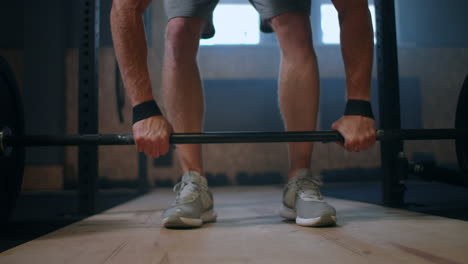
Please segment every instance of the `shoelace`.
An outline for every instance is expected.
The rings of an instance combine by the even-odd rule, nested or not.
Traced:
[[[299,179],[298,180],[290,184],[295,184],[297,188],[298,191],[303,193],[307,198],[314,198],[321,199],[322,197],[320,192],[319,187],[322,186],[322,182],[320,178],[318,177],[307,177]]]
[[[195,194],[196,193],[200,190],[204,190],[204,188],[199,184],[195,182],[189,181],[181,181],[174,186],[173,191],[176,192],[176,203],[178,203],[180,199],[182,199],[188,197]]]

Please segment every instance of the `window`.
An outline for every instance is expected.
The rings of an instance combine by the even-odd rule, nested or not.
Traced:
[[[214,37],[210,39],[204,39],[200,40],[200,45],[256,45],[260,43],[259,16],[256,10],[249,4],[219,4],[214,11],[213,17],[213,21],[216,31],[216,33]]]
[[[322,43],[327,44],[340,44],[340,30],[338,18],[338,14],[336,10],[332,4],[321,4],[320,8],[321,20]],[[371,14],[374,31],[375,36],[375,9],[374,5],[369,5],[369,9]],[[374,40],[375,43],[375,37]]]

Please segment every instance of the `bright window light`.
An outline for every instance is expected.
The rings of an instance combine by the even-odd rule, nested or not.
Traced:
[[[200,39],[200,45],[256,45],[260,43],[259,20],[259,16],[257,11],[249,4],[219,4],[214,11],[213,17],[213,21],[216,31],[216,33],[214,37],[210,39]]]
[[[338,14],[335,8],[332,4],[321,4],[321,19],[322,41],[325,44],[340,44],[340,29],[338,17]],[[375,34],[375,9],[374,5],[369,5],[369,9],[371,14],[372,22],[374,29],[374,36]],[[374,43],[377,41],[374,37]]]

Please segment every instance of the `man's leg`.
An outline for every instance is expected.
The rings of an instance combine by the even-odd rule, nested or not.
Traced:
[[[279,79],[279,94],[281,111],[285,125],[287,131],[312,131],[316,129],[319,94],[319,76],[316,56],[312,44],[312,39],[311,28],[308,14],[296,12],[288,12],[275,17],[271,21],[271,25],[277,35],[282,53],[281,60],[281,69]],[[288,143],[289,154],[290,172],[288,178],[293,177],[300,168],[310,168],[311,157],[313,149],[313,143]]]
[[[175,132],[201,132],[204,108],[201,80],[196,60],[200,37],[206,20],[200,18],[186,17],[175,17],[169,20],[167,27],[163,73],[163,86],[167,116],[173,127]],[[179,145],[176,149],[184,174],[180,182],[174,187],[177,193],[175,205],[165,210],[162,215],[164,227],[197,227],[206,222],[215,221],[217,216],[214,210],[212,195],[209,191],[206,179],[203,175],[201,145]]]
[[[196,60],[199,44],[200,35],[204,25],[204,20],[197,18],[192,18],[179,17],[171,19],[168,23],[167,27],[163,73],[163,80],[162,84],[164,93],[165,103],[165,107],[168,119],[171,123],[176,133],[201,132],[204,108],[201,80]],[[188,171],[196,171],[203,176],[201,145],[178,145],[176,151],[184,173]]]
[[[282,57],[279,86],[280,106],[286,129],[290,131],[315,130],[317,118],[319,93],[319,76],[316,56],[312,44],[312,36],[308,13],[304,12],[287,12],[272,18],[271,25],[277,35],[282,53]],[[288,178],[288,183],[285,187],[283,194],[283,206],[280,211],[280,215],[291,220],[295,220],[297,224],[305,226],[324,226],[336,224],[336,213],[334,208],[326,203],[320,192],[321,179],[312,175],[310,169],[311,158],[313,147],[313,143],[289,143],[290,167]]]

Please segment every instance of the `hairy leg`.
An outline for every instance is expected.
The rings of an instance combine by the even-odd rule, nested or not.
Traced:
[[[312,38],[310,22],[308,14],[300,13],[290,12],[277,16],[271,20],[271,24],[277,35],[281,50],[281,66],[279,82],[279,95],[280,107],[284,122],[287,131],[311,131],[316,130],[319,94],[319,76],[316,56],[312,44]],[[289,178],[294,176],[296,171],[301,168],[309,168],[313,149],[313,143],[288,143],[290,169]]]
[[[204,106],[201,80],[196,60],[199,44],[200,35],[204,24],[203,20],[196,18],[180,18],[172,18],[168,23],[167,27],[163,73],[163,87],[167,117],[174,129],[175,133],[201,132],[203,119]],[[203,176],[201,145],[197,144],[191,145],[178,145],[176,149],[177,154],[184,173],[190,170],[199,172]]]

